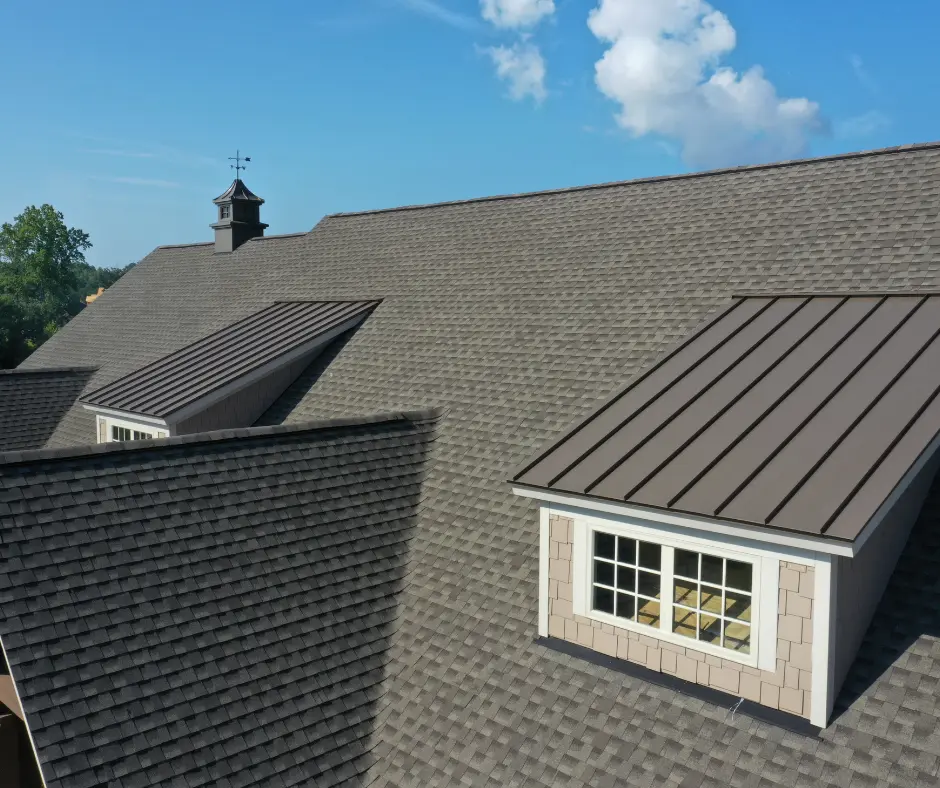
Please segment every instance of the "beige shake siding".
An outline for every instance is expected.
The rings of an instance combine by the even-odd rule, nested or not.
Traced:
[[[777,669],[772,672],[750,667],[687,647],[658,639],[653,629],[646,635],[573,614],[572,540],[573,524],[570,518],[551,514],[549,548],[549,635],[692,682],[716,689],[787,712],[809,718],[811,697],[812,632],[814,569],[800,564],[781,561],[778,612]]]

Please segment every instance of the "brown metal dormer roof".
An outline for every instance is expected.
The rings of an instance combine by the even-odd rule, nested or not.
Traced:
[[[798,295],[736,298],[727,308],[527,464],[512,480],[517,485],[849,540],[854,540],[940,433],[940,296],[932,294],[868,295]]]
[[[379,300],[365,301],[288,301],[278,302],[96,390],[81,399],[83,403],[109,409],[163,418],[258,370],[316,340],[361,320],[378,305]]]

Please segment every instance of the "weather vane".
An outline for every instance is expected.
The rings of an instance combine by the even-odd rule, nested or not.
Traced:
[[[236,170],[236,178],[240,179],[240,171],[245,170],[246,166],[242,164],[242,161],[247,162],[251,161],[250,157],[240,157],[240,152],[237,148],[235,157],[227,157],[231,160],[233,160],[237,163],[229,166]]]

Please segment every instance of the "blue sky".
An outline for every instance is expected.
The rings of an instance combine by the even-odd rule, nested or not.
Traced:
[[[212,200],[232,179],[226,158],[239,148],[254,159],[244,180],[267,201],[262,211],[272,233],[306,231],[327,213],[577,185],[804,155],[818,155],[940,139],[940,52],[936,45],[940,6],[926,1],[886,4],[857,0],[758,2],[751,0],[383,0],[283,0],[216,3],[168,0],[154,3],[5,0],[0,7],[0,78],[4,116],[0,125],[0,221],[10,220],[27,205],[50,202],[92,237],[91,263],[118,266],[139,259],[158,244],[211,240]]]

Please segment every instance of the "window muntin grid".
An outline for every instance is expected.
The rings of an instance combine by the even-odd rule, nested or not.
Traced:
[[[660,545],[632,538],[595,531],[592,549],[592,573],[591,602],[593,610],[648,626],[659,628],[661,619],[662,549]]]
[[[117,442],[122,442],[134,440],[144,440],[153,438],[153,433],[140,431],[117,425],[112,425],[111,430],[112,441]]]
[[[676,548],[674,553],[672,630],[675,634],[742,654],[750,654],[753,601],[753,566],[749,563],[699,552]]]

